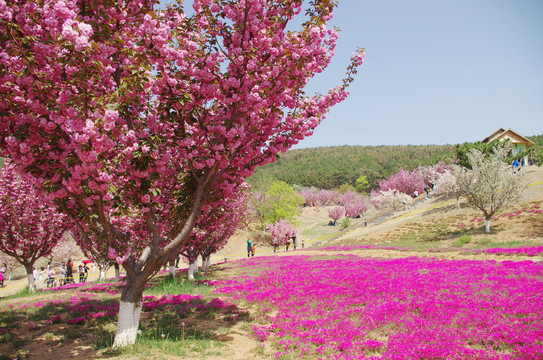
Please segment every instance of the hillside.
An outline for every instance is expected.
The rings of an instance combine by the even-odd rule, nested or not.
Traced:
[[[462,249],[480,249],[498,247],[543,246],[542,214],[537,215],[530,212],[534,205],[543,201],[543,168],[531,166],[525,168],[528,186],[520,202],[501,211],[491,223],[491,234],[484,233],[484,222],[478,221],[481,217],[481,212],[467,207],[465,201],[461,199],[461,208],[457,209],[455,200],[442,197],[432,197],[426,200],[423,195],[413,201],[409,209],[392,214],[372,209],[366,213],[367,227],[363,227],[363,219],[354,220],[351,226],[344,231],[336,227],[326,226],[329,220],[325,207],[311,207],[303,209],[297,229],[299,245],[304,240],[306,248],[352,245],[365,245],[416,249],[418,256],[470,258],[474,256],[461,254],[459,249],[454,250],[455,244],[461,235],[469,235],[472,239],[470,243],[462,245]],[[245,250],[245,243],[248,233],[240,230],[230,240],[226,247],[212,258],[212,262],[220,262],[227,256],[232,259],[243,257]],[[406,256],[406,252],[367,249],[364,253],[374,253],[386,257],[399,257]],[[271,254],[271,246],[257,243],[257,255]],[[485,257],[494,258],[489,255],[477,255],[477,258]],[[436,253],[429,250],[438,250],[444,253]],[[503,214],[512,214],[515,216],[500,216]]]
[[[266,184],[272,181],[283,181],[292,185],[299,185],[307,187],[313,186],[322,189],[328,189],[337,188],[343,184],[355,185],[356,179],[362,175],[366,175],[371,187],[377,186],[377,180],[385,178],[400,168],[411,170],[420,165],[426,165],[434,163],[442,159],[451,158],[454,152],[454,145],[403,145],[401,146],[352,146],[326,147],[290,150],[283,154],[275,163],[269,164],[257,169],[255,174],[247,181],[252,185],[257,187],[262,184]]]
[[[281,155],[276,162],[256,169],[255,174],[247,180],[254,188],[265,187],[274,181],[283,181],[291,185],[297,185],[322,189],[329,189],[338,188],[344,184],[354,186],[357,178],[363,175],[368,179],[370,188],[376,188],[378,180],[386,178],[400,168],[411,170],[420,165],[428,165],[436,163],[442,159],[451,159],[455,157],[455,149],[458,145],[383,145],[381,146],[344,146],[311,148],[291,150]],[[543,146],[543,135],[528,136],[540,150]]]

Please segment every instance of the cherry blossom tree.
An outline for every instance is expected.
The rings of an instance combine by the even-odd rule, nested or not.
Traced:
[[[291,223],[287,220],[282,219],[277,222],[273,224],[269,224],[265,227],[270,234],[272,238],[273,244],[277,246],[285,245],[290,238],[295,235],[295,230]]]
[[[78,257],[82,254],[81,250],[74,239],[71,233],[67,232],[58,242],[53,249],[49,257],[53,264],[58,264],[59,266],[64,262],[69,259],[73,259]]]
[[[223,248],[227,243],[229,239],[239,227],[245,216],[247,206],[248,192],[244,190],[240,196],[231,199],[221,207],[214,209],[212,216],[207,218],[206,226],[206,230],[207,235],[200,247],[200,251],[203,263],[202,270],[206,271],[210,265],[210,256]]]
[[[202,214],[199,218],[186,245],[181,248],[180,254],[186,258],[189,264],[187,274],[188,280],[194,280],[194,274],[198,272],[197,258],[201,255],[203,259],[203,263],[208,263],[203,268],[208,268],[210,255],[224,247],[229,239],[239,227],[244,216],[247,200],[247,191],[248,186],[245,184],[238,189],[238,194],[224,201],[219,201],[205,205],[202,210]],[[170,265],[170,270],[174,267]]]
[[[106,272],[117,262],[117,256],[110,251],[108,253],[107,243],[99,242],[94,233],[90,232],[82,232],[80,227],[74,227],[72,231],[74,238],[80,249],[87,258],[93,261],[93,264],[98,267],[99,275],[98,280],[102,282],[106,280]]]
[[[354,191],[350,190],[342,194],[340,194],[340,203],[344,206],[357,200],[357,199],[361,197]]]
[[[424,190],[425,184],[422,179],[419,172],[416,170],[410,172],[401,168],[397,173],[392,174],[389,178],[385,180],[379,181],[379,191],[396,190],[401,193],[411,195],[416,191],[421,194]]]
[[[450,170],[443,173],[438,176],[435,182],[434,192],[437,194],[443,194],[446,196],[455,196],[457,203],[457,208],[460,208],[460,201],[461,193],[460,188],[457,183],[456,178],[452,170]]]
[[[329,208],[327,212],[329,217],[333,220],[334,225],[336,225],[338,220],[345,214],[345,208],[341,206],[336,206],[336,207]]]
[[[36,287],[33,272],[34,263],[40,258],[49,255],[68,228],[68,221],[66,216],[58,212],[55,206],[46,202],[36,194],[34,187],[28,182],[21,179],[15,172],[15,167],[8,162],[0,174],[0,251],[12,257],[18,262],[25,267],[30,292],[36,292]]]
[[[411,200],[410,196],[394,189],[383,191],[372,191],[370,197],[370,201],[376,209],[390,209],[394,212],[404,208],[409,204]]]
[[[312,189],[305,189],[301,191],[298,194],[304,198],[304,205],[307,206],[314,207],[319,202],[318,198],[318,194]]]
[[[150,0],[120,0],[114,3],[46,0],[41,2],[3,2],[0,11],[0,132],[0,155],[10,157],[27,179],[76,222],[82,234],[93,233],[82,239],[103,255],[115,259],[126,269],[127,283],[122,292],[114,348],[121,348],[135,343],[142,306],[144,284],[190,241],[193,228],[206,204],[230,198],[245,178],[251,175],[255,167],[274,161],[277,155],[312,133],[331,107],[347,98],[347,89],[363,59],[363,50],[353,54],[343,82],[322,95],[307,96],[303,90],[310,79],[325,69],[334,53],[337,37],[336,30],[325,27],[337,3],[332,0],[316,0],[309,3],[300,30],[296,31],[287,25],[302,9],[303,1],[289,0],[194,0],[194,16],[186,17],[179,4],[170,5],[164,10],[154,10],[157,2]]]
[[[416,169],[419,173],[422,180],[425,185],[431,184],[435,185],[441,175],[447,172],[451,172],[451,167],[445,161],[441,161],[435,165],[424,166],[420,166]]]
[[[334,204],[334,200],[338,197],[337,196],[334,191],[328,190],[323,190],[325,189],[321,190],[317,193],[317,197],[321,205],[324,206],[330,205]]]
[[[483,152],[473,149],[467,154],[468,159],[471,169],[455,165],[453,167],[457,185],[460,189],[460,193],[465,197],[469,206],[479,210],[484,214],[486,220],[485,227],[485,232],[490,233],[490,220],[498,211],[508,205],[516,202],[521,196],[526,187],[525,176],[520,173],[515,174],[511,166],[503,161],[510,149],[506,147],[495,147],[492,154],[486,156]]]
[[[367,210],[367,202],[362,200],[356,200],[354,201],[349,203],[345,205],[345,211],[348,216],[352,218],[356,218],[360,216],[364,216],[364,214]]]

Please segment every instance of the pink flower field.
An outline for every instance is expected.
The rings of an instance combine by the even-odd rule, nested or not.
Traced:
[[[275,354],[276,358],[305,357],[331,359],[543,359],[543,265],[535,262],[444,260],[414,258],[394,259],[363,258],[350,255],[340,255],[335,257],[298,255],[287,257],[265,257],[236,262],[236,266],[246,269],[245,275],[216,283],[216,292],[256,305],[260,310],[253,326],[253,336],[260,341],[271,340],[279,344],[280,350]]]

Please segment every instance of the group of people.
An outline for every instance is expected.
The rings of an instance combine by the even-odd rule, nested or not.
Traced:
[[[87,281],[88,277],[89,267],[85,264],[79,265],[77,270],[77,274],[74,274],[74,266],[72,260],[68,259],[69,260],[62,264],[60,272],[63,278],[59,279],[61,285],[74,284],[77,276],[79,277],[79,283],[83,283]],[[34,278],[38,279],[38,283],[41,287],[43,280],[44,271],[47,275],[46,284],[47,288],[51,287],[55,287],[57,285],[56,272],[50,260],[46,268],[42,267],[39,275],[34,268]]]
[[[296,235],[293,235],[286,240],[285,246],[285,250],[288,251],[292,240],[293,249],[296,250],[297,248],[297,239]],[[279,246],[275,241],[273,245],[274,247],[273,253],[274,251],[274,254],[279,247]]]

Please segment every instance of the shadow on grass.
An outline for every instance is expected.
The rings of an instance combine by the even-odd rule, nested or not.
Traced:
[[[148,351],[168,354],[170,350],[175,354],[182,354],[187,348],[175,343],[192,344],[189,348],[198,350],[208,348],[211,341],[226,341],[224,332],[240,321],[250,320],[249,312],[220,299],[208,296],[211,290],[205,281],[190,282],[163,277],[154,280],[146,290],[144,299],[137,341],[133,347],[120,351],[112,349],[119,305],[118,294],[77,293],[73,291],[59,291],[46,298],[27,297],[25,302],[10,306],[4,311],[0,312],[0,353],[8,354],[9,358],[19,358],[22,354],[28,358],[40,358],[45,350],[50,354],[67,354],[86,346],[87,357],[99,352],[112,356],[134,352],[139,353]]]

